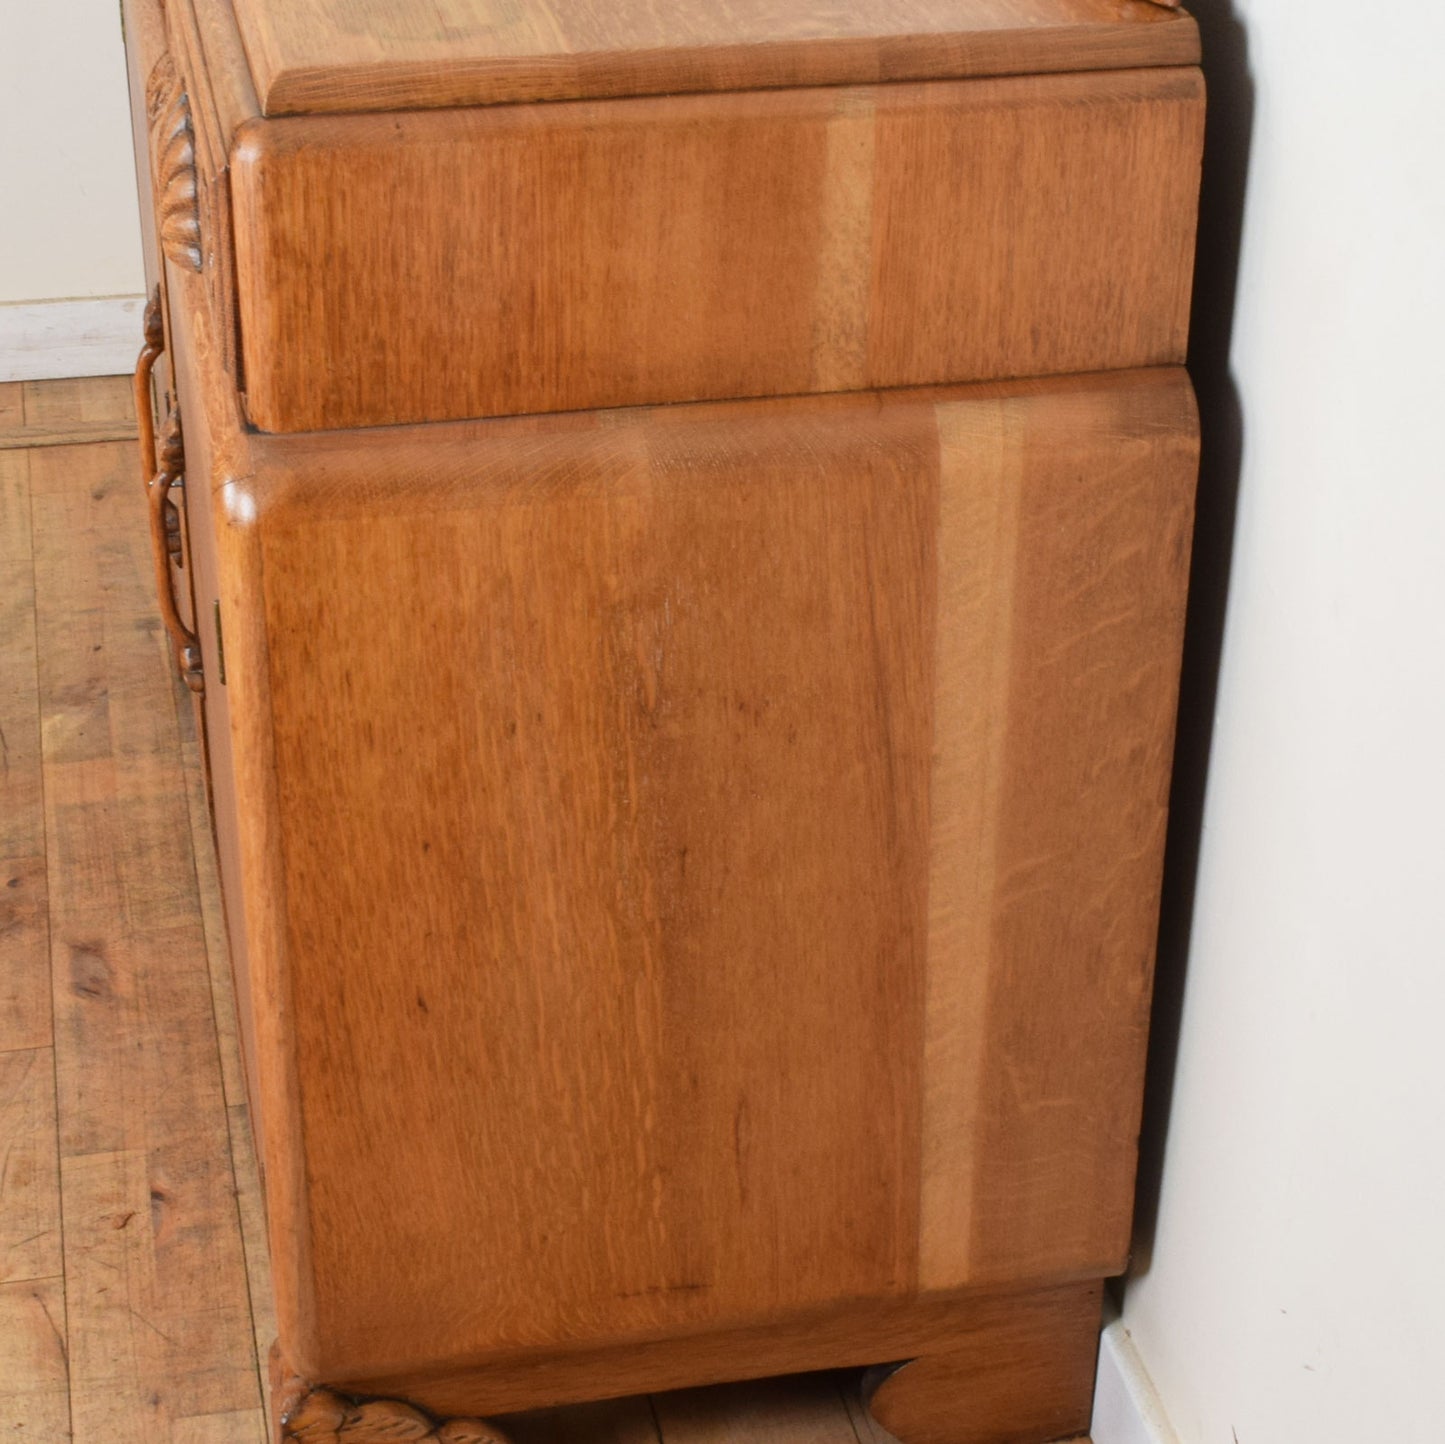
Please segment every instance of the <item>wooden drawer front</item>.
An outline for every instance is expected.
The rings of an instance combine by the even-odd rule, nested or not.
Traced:
[[[1184,355],[1203,104],[1199,72],[1182,67],[1035,77],[250,122],[237,139],[232,170],[242,337],[250,419],[263,430],[288,431],[694,400],[820,392],[1177,363]]]
[[[353,437],[257,438],[251,479],[226,488],[226,512],[250,539],[233,604],[265,643],[228,646],[229,696],[241,739],[266,731],[241,753],[243,825],[268,838],[247,896],[258,998],[293,1000],[261,1011],[261,1090],[268,1099],[273,1251],[283,1342],[299,1368],[333,1381],[717,1328],[983,1285],[1103,1276],[1125,1261],[1196,452],[1193,400],[1182,371],[1042,383],[524,419]]]

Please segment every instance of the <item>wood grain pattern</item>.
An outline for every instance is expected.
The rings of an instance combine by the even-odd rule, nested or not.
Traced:
[[[48,450],[30,455],[35,563],[49,583],[37,600],[47,847],[72,1414],[76,1437],[153,1444],[180,1420],[260,1410],[215,1043],[190,854],[184,783],[178,769],[177,708],[150,586],[144,503],[131,445]]]
[[[33,449],[43,447],[80,445],[101,442],[135,440],[138,434],[134,419],[72,423],[55,431],[39,425],[13,431],[0,431],[0,451]]]
[[[47,1047],[0,1052],[0,1190],[0,1283],[56,1278],[62,1273],[54,1053]],[[48,981],[42,958],[38,975]]]
[[[740,0],[717,12],[443,0],[424,16],[377,0],[235,1],[257,86],[241,78],[226,7],[182,2],[164,16],[168,50],[192,95],[203,274],[169,265],[172,352],[193,455],[192,617],[207,663],[226,655],[203,714],[239,990],[262,1140],[280,1338],[301,1374],[281,1437],[433,1436],[522,1408],[797,1370],[916,1359],[879,1388],[879,1417],[914,1444],[1022,1443],[1082,1427],[1101,1278],[1124,1262],[1198,435],[1183,358],[1203,99],[1191,21],[1125,0],[973,0],[933,29],[868,2],[841,18]],[[435,109],[451,84],[473,85],[593,85],[572,103]],[[752,1430],[756,1391],[735,1410],[655,1399],[652,1428]],[[424,70],[428,89],[394,112],[255,117],[303,91],[383,110]],[[85,1152],[94,1197],[126,1196],[136,1151],[121,1140]],[[182,1416],[223,1434],[246,1408],[211,1397]],[[859,1432],[838,1407],[802,1422],[824,1440]]]
[[[650,1388],[658,1411],[662,1392],[776,1374],[804,1375],[824,1371],[854,1371],[880,1358],[898,1360],[945,1352],[971,1337],[1014,1330],[1019,1309],[1032,1316],[1041,1306],[1076,1314],[1078,1295],[1098,1296],[1097,1282],[1054,1290],[1029,1290],[904,1298],[840,1310],[835,1308],[795,1315],[754,1328],[717,1333],[680,1335],[651,1342],[614,1344],[583,1352],[565,1348],[513,1357],[488,1368],[467,1367],[364,1381],[361,1392],[402,1392],[437,1414],[500,1412],[518,1400],[572,1400]],[[770,1419],[766,1410],[754,1416],[745,1403],[752,1386],[767,1391],[767,1384],[756,1382],[738,1393],[739,1405],[728,1413],[745,1437],[753,1419]],[[832,1429],[831,1411],[822,1420],[810,1416],[810,1427]],[[670,1418],[674,1429],[694,1416],[684,1411]]]
[[[43,777],[35,618],[36,578],[31,552],[30,456],[24,451],[0,452],[0,1159],[0,1433],[58,1444],[69,1436],[66,1321],[63,1295],[56,1102],[50,981]],[[28,385],[0,387],[0,417],[5,425],[24,430]]]
[[[1198,451],[1189,393],[1155,390],[1152,415],[1142,396],[1116,392],[1113,405],[1079,396],[953,409],[940,419],[946,470],[939,532],[940,574],[950,580],[939,599],[932,813],[933,818],[926,1018],[920,1275],[927,1287],[1018,1277],[1021,1243],[1031,1271],[1044,1278],[1118,1242],[1112,1269],[1122,1268],[1127,1238],[1167,788],[1172,754],[1174,687],[1190,536],[1188,485]],[[1107,505],[1086,512],[1071,477],[1082,456]],[[1114,682],[1058,698],[1061,676],[1098,677],[1102,667]],[[1061,978],[1101,983],[1060,1010]],[[989,968],[968,973],[953,965],[958,957],[988,957]],[[1060,1168],[1073,1174],[1073,1193],[1056,1191]],[[982,472],[998,479],[991,489],[968,484]],[[1109,983],[1096,971],[1108,958]]]
[[[59,1275],[59,1202],[55,1192],[55,1107],[48,1024],[36,1050],[0,1050],[0,1134],[9,1157],[0,1186],[0,1429],[49,1444],[70,1438],[66,1356],[67,1313],[79,1339],[111,1339],[122,1374],[130,1344],[117,1327],[112,1288],[90,1285],[108,1274],[88,1250],[74,1258],[68,1298]],[[158,713],[158,763],[143,780],[165,796],[186,792],[199,898],[181,886],[174,896],[175,908],[198,910],[207,932],[206,955],[188,953],[194,988],[204,994],[208,964],[220,1055],[218,1066],[229,1114],[250,1280],[250,1301],[264,1357],[276,1332],[270,1321],[264,1233],[260,1231],[244,1104],[233,1023],[228,1021],[229,972],[198,747],[186,696],[158,692],[175,711]],[[666,1419],[666,1444],[708,1444],[723,1434],[732,1444],[805,1444],[834,1437],[850,1401],[827,1380],[809,1376],[791,1381],[729,1386],[656,1399],[657,1413]],[[81,1424],[103,1418],[102,1438],[143,1439],[149,1444],[261,1444],[265,1428],[258,1404],[179,1417],[157,1410],[146,1393],[118,1381],[112,1414],[96,1416],[94,1343],[81,1345]],[[64,547],[44,545],[37,562],[30,549],[28,457],[11,457],[16,484],[2,489],[0,536],[10,538],[0,566],[0,611],[22,631],[33,631],[32,592],[39,590],[47,610],[85,574]],[[649,1399],[634,1398],[507,1417],[504,1429],[516,1444],[663,1444]],[[23,428],[26,413],[50,431],[78,430],[125,413],[129,387],[123,377],[0,388],[0,411]],[[122,590],[145,604],[147,588],[132,479],[124,478],[109,497],[66,513],[102,536],[96,545],[112,569],[125,563],[136,568]],[[126,462],[123,449],[102,448],[47,462],[45,508],[73,487],[76,502]],[[152,619],[148,627],[117,627],[98,657],[117,668],[118,690],[133,693],[136,656],[164,682],[166,662]],[[39,699],[33,682],[19,686],[35,662],[28,652],[16,667],[0,656],[0,701],[26,696],[39,777]],[[246,1310],[245,1288],[234,1270],[221,1270],[207,1283],[211,1304]],[[198,1239],[236,1226],[214,1210],[186,1215],[184,1199],[171,1220]],[[101,1257],[134,1280],[139,1213],[112,1232],[127,1248]],[[188,1371],[194,1360],[183,1350],[152,1362],[166,1399],[180,1392],[165,1371],[172,1366]],[[17,773],[19,724],[13,712],[6,724],[12,766],[0,785]],[[69,1169],[69,1180],[95,1202],[97,1172]],[[746,1367],[749,1348],[740,1341],[722,1354],[722,1368]],[[26,967],[48,988],[49,962],[43,950]],[[72,898],[73,882],[64,871],[57,880],[57,897]],[[92,819],[98,833],[109,827],[109,809],[97,806]],[[164,744],[168,714],[175,717],[178,747]],[[89,854],[75,853],[61,866],[89,866]],[[44,887],[38,897],[40,936],[45,934]],[[73,732],[51,713],[53,737]],[[147,1316],[164,1329],[172,1326],[165,1313]],[[15,810],[0,808],[0,825],[13,821]],[[85,1064],[84,1048],[71,1056],[72,1067]],[[868,1429],[866,1416],[854,1414],[858,1429]]]
[[[887,1434],[911,1444],[1044,1444],[1087,1428],[1091,1415],[1102,1289],[1095,1288],[1045,1295],[1018,1306],[1005,1322],[961,1336],[949,1349],[893,1367],[887,1366],[864,1375],[862,1388],[867,1411]]]
[[[259,1056],[268,1159],[282,1337],[314,1378],[372,1384],[505,1359],[510,1382],[525,1358],[752,1325],[795,1311],[1119,1269],[1123,1258],[1194,459],[1194,411],[1181,373],[1165,372],[1009,387],[471,424],[419,433],[251,439],[245,480],[226,479],[218,494],[237,789],[275,788],[241,817]],[[951,876],[952,910],[981,920],[957,933],[935,891],[949,873],[947,757],[955,744],[1011,812],[981,819],[995,863]],[[917,1048],[932,1010],[989,1038],[987,1067],[960,1075],[947,1042]],[[955,737],[967,656],[1002,646],[986,714]],[[1004,612],[940,594],[938,575],[1013,575]],[[1015,494],[978,541],[951,521],[1000,491]],[[494,1261],[486,1276],[457,1278],[454,1239]],[[418,1185],[379,1193],[364,1182],[383,1172]],[[409,908],[381,905],[404,874]],[[352,576],[340,596],[314,577]]]
[[[15,381],[0,383],[0,431],[9,431],[23,424],[23,389],[26,383]]]
[[[0,593],[0,798],[0,1051],[41,1049],[51,1040],[49,949],[45,883],[43,790],[35,624],[34,572],[30,557],[29,457],[23,452],[0,452],[0,569],[7,581]]]
[[[137,436],[137,418],[127,378],[117,377],[87,378],[83,381],[19,382],[0,384],[0,451],[129,439]]]
[[[1199,37],[1191,19],[1135,0],[859,0],[845,7],[769,0],[684,1],[667,5],[567,0],[520,4],[513,0],[443,0],[424,8],[384,0],[236,0],[235,12],[266,114],[396,109],[711,90],[715,91],[1196,63]]]
[[[67,1387],[66,1317],[62,1283],[57,1279],[0,1283],[0,1431],[42,1444],[65,1444],[71,1437]]]
[[[945,83],[265,122],[243,129],[231,172],[248,415],[263,430],[290,431],[663,402],[910,385],[1172,363],[1184,359],[1203,101],[1199,72],[1186,68]]]

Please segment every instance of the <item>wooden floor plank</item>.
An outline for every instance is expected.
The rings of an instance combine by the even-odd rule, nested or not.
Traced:
[[[54,1062],[51,1048],[0,1052],[0,1214],[0,1282],[58,1278],[62,1272]]]
[[[63,1444],[71,1438],[67,1383],[67,1352],[65,1334],[65,1307],[60,1279],[0,1283],[0,1437],[24,1439],[29,1444]],[[77,1436],[77,1444],[82,1444],[84,1436]]]
[[[0,387],[0,451],[134,439],[137,433],[132,383],[127,376],[60,381],[7,383]]]
[[[143,493],[130,447],[110,445],[31,454],[31,493],[58,1089],[65,1269],[76,1437],[117,1443],[164,1440],[186,1418],[255,1414],[261,1403],[222,1081],[170,660],[152,598]]]
[[[5,579],[0,591],[0,1051],[49,1047],[52,1037],[40,733],[29,493],[30,460],[26,453],[0,454],[0,575]]]
[[[130,375],[113,376],[21,383],[23,390],[24,419],[27,426],[60,429],[66,426],[135,422],[134,389]]]
[[[5,432],[22,429],[24,422],[24,383],[16,381],[0,383],[0,432]]]
[[[170,1444],[264,1444],[266,1433],[265,1417],[260,1409],[250,1411],[202,1416],[176,1421],[171,1430]]]
[[[137,433],[134,422],[100,422],[96,423],[77,423],[61,428],[28,427],[17,430],[0,430],[0,452],[21,449],[32,450],[37,448],[60,447],[116,441],[134,441]]]
[[[21,580],[21,573],[30,572],[29,455],[24,451],[0,452],[0,561],[5,562],[5,589],[8,595],[12,584]]]

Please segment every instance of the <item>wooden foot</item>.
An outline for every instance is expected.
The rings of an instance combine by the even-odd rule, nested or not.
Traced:
[[[415,1441],[433,1441],[437,1444],[512,1444],[505,1432],[484,1420],[465,1418],[439,1419],[403,1400],[358,1398],[312,1384],[293,1374],[276,1347],[271,1357],[272,1407],[276,1444],[411,1444]]]
[[[1042,1444],[1086,1434],[1090,1420],[1101,1311],[1101,1286],[1093,1284],[1023,1298],[1007,1317],[949,1344],[948,1349],[899,1364],[868,1370],[862,1378],[863,1402],[875,1423],[904,1444]]]

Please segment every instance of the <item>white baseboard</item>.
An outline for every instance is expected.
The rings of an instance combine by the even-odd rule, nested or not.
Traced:
[[[1116,1318],[1107,1324],[1101,1340],[1093,1417],[1090,1436],[1094,1444],[1179,1444],[1178,1437],[1170,1424],[1158,1395],[1122,1321]]]
[[[142,344],[144,296],[0,304],[0,382],[69,378],[121,374],[131,371]]]

